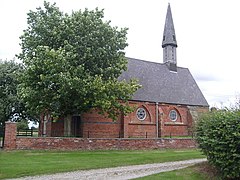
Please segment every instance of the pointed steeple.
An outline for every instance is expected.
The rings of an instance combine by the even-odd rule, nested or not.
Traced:
[[[170,71],[175,71],[176,73],[177,69],[176,52],[177,44],[175,32],[173,21],[170,4],[168,4],[167,14],[166,17],[164,30],[163,37],[162,45],[163,49],[163,62],[167,64]]]
[[[170,3],[168,5],[167,13],[166,17],[164,30],[163,37],[162,46],[163,48],[168,45],[171,45],[177,47],[177,44],[175,32],[173,21],[171,10]]]

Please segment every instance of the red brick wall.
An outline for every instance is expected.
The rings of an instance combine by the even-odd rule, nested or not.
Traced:
[[[18,137],[16,143],[16,149],[26,149],[37,150],[41,149],[43,150],[47,149],[68,150],[109,150],[113,149],[118,150],[131,150],[154,149],[159,149],[170,148],[174,149],[191,148],[197,148],[196,142],[192,139],[106,139],[97,139],[75,138],[56,138],[51,137],[41,138],[30,138]]]
[[[192,119],[191,115],[187,106],[177,105],[163,104],[159,104],[158,107],[158,137],[170,136],[170,134],[173,136],[184,136],[191,135],[190,128],[192,124]],[[124,118],[125,137],[143,137],[147,136],[151,138],[153,138],[157,137],[156,108],[156,103],[144,102],[130,102],[130,105],[135,108],[135,111]],[[138,107],[143,107],[147,110],[148,114],[146,119],[144,121],[140,121],[137,117],[136,115],[136,111]],[[171,121],[169,117],[169,113],[172,109],[173,110],[177,111],[178,115],[178,117],[176,121]]]
[[[85,138],[72,138],[50,137],[39,137],[35,138],[31,137],[16,137],[17,132],[16,123],[8,122],[7,121],[5,129],[5,138],[4,149],[8,150],[21,149],[47,149],[70,150],[96,150],[100,149],[104,150],[113,149],[117,149],[122,150],[127,149],[131,150],[146,149],[151,149],[174,148],[196,148],[196,142],[192,139],[151,139],[129,138],[104,138],[106,139],[100,138],[94,138],[89,139]]]
[[[51,127],[51,136],[56,137],[56,136],[61,137],[65,136],[64,135],[64,118],[60,118],[56,121],[53,121]]]
[[[92,138],[106,138],[104,137],[111,138],[118,138],[122,134],[121,117],[120,117],[115,121],[114,121],[111,119],[106,117],[106,115],[103,115],[99,114],[97,110],[94,109],[88,113],[86,113],[82,114],[81,119],[81,127],[83,131],[83,137]]]
[[[189,129],[191,126],[192,122],[192,118],[190,114],[187,106],[177,105],[173,105],[161,104],[163,105],[158,105],[161,107],[162,111],[162,113],[160,117],[161,125],[161,135],[162,137],[166,136],[170,136],[170,134],[173,136],[184,136],[191,135],[189,131]],[[176,121],[172,121],[169,117],[169,114],[171,110],[175,110],[177,112],[178,116],[177,120]]]
[[[180,105],[162,104],[158,104],[158,111],[156,114],[156,103],[145,102],[129,101],[130,106],[134,108],[134,112],[131,113],[126,116],[125,117],[121,116],[115,121],[112,120],[103,115],[98,114],[98,112],[95,108],[91,112],[82,114],[81,117],[81,126],[80,124],[81,136],[79,137],[94,138],[116,138],[120,137],[129,138],[134,138],[136,137],[141,138],[145,137],[152,138],[170,136],[183,136],[192,135],[193,112],[202,111],[207,108],[196,107],[192,107],[189,110],[189,106]],[[52,130],[52,134],[48,132],[47,136],[63,136],[64,126],[63,118],[62,120],[56,122],[48,121],[47,126],[47,130],[51,132]],[[147,116],[145,120],[142,121],[137,118],[136,112],[139,107],[145,108],[147,112]],[[171,121],[169,117],[169,112],[172,110],[176,110],[178,114],[178,117],[176,121]],[[42,126],[41,124],[40,128],[41,130]],[[155,116],[158,114],[158,117]]]
[[[155,103],[143,102],[136,102],[132,101],[131,103],[130,101],[130,106],[134,108],[134,111],[128,115],[124,117],[124,136],[125,138],[138,137],[146,137],[153,138],[157,137],[156,120],[156,105]],[[139,108],[143,108],[147,111],[147,115],[145,120],[142,121],[138,119],[136,115],[138,107]]]
[[[17,127],[16,123],[12,122],[6,122],[5,125],[5,132],[4,147],[5,150],[11,150],[16,149],[16,141]]]

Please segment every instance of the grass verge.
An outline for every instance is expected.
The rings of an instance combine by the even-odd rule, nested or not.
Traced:
[[[166,172],[164,172],[157,174],[152,175],[140,178],[136,178],[135,180],[151,180],[155,179],[174,180],[215,180],[219,180],[220,178],[220,177],[217,172],[212,166],[207,163],[209,162],[202,162],[204,163],[199,163],[193,166],[188,167],[183,169]]]
[[[102,168],[132,165],[164,162],[184,160],[190,159],[201,158],[205,157],[200,151],[195,149],[189,150],[165,150],[129,151],[117,151],[113,150],[111,151],[8,151],[0,151],[0,179],[8,178],[12,178],[35,175],[46,174],[50,174],[60,172],[65,172],[69,171]]]

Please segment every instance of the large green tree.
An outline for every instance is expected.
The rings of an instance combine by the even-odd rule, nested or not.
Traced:
[[[18,84],[19,86],[19,80],[18,78],[20,74],[21,74],[23,69],[21,64],[19,64],[14,61],[4,61],[0,60],[0,126],[1,126],[5,123],[3,122],[10,120],[15,121],[19,121],[23,119],[28,119],[30,116],[26,113],[24,104],[22,102],[17,94]]]
[[[110,25],[110,21],[106,22],[103,20],[104,14],[103,10],[96,9],[92,11],[88,10],[73,12],[70,14],[66,14],[60,11],[56,5],[44,1],[44,8],[39,7],[36,11],[30,11],[28,14],[28,26],[21,38],[21,43],[22,51],[18,57],[23,61],[25,68],[22,78],[21,91],[21,96],[26,101],[28,109],[36,113],[40,113],[46,110],[52,113],[53,116],[63,116],[69,114],[86,112],[92,108],[97,108],[103,113],[107,113],[109,117],[114,119],[122,112],[126,114],[132,110],[128,105],[127,101],[138,88],[139,86],[135,80],[129,82],[123,81],[118,81],[119,76],[126,68],[127,60],[123,51],[127,45],[126,40],[127,28],[120,29]]]

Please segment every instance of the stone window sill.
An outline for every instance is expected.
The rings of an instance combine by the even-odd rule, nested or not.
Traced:
[[[169,126],[186,126],[188,125],[181,122],[165,122],[164,125]]]
[[[154,123],[147,123],[141,122],[143,123],[127,123],[130,125],[157,125]]]

